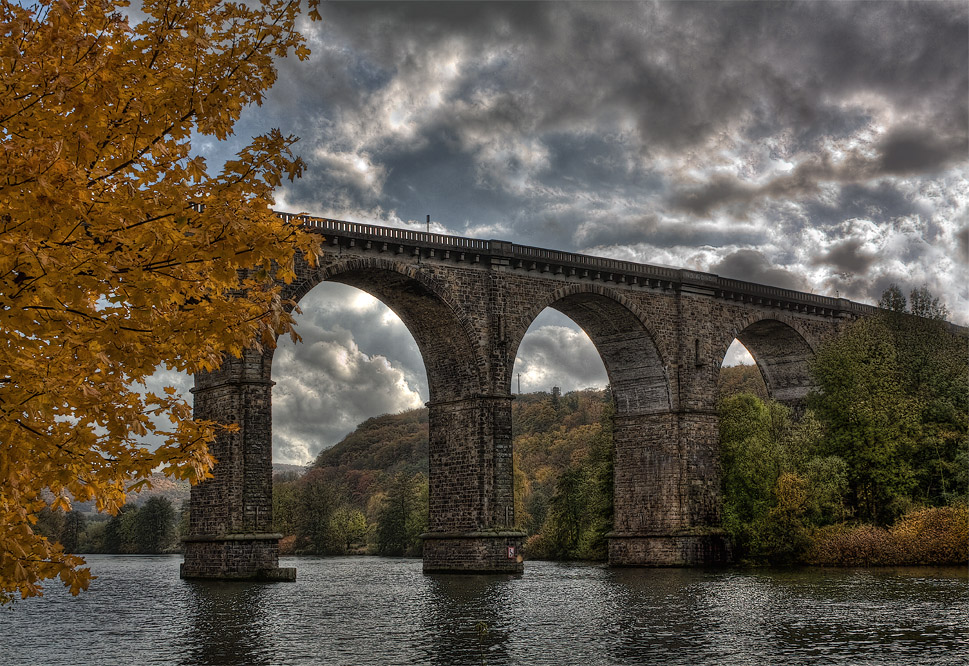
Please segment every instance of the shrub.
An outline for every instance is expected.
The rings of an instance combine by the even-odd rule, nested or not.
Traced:
[[[815,532],[812,546],[808,555],[808,561],[812,564],[824,566],[875,566],[896,564],[898,559],[897,544],[888,530],[870,525],[849,526],[842,524],[819,529]]]
[[[812,536],[812,545],[807,555],[808,563],[825,566],[877,566],[966,564],[969,560],[969,509],[965,506],[951,506],[912,510],[900,518],[892,528],[886,529],[869,525],[836,525],[816,530]]]
[[[969,509],[965,505],[944,507],[924,508],[906,513],[891,529],[891,534],[897,543],[902,563],[909,564],[943,565],[948,564],[966,564],[969,560]]]

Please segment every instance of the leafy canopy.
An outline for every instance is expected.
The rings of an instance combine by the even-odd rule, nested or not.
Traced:
[[[78,567],[83,563],[33,531],[37,515],[53,496],[52,508],[68,508],[71,500],[96,500],[98,510],[114,512],[123,504],[125,491],[159,467],[171,476],[199,481],[213,462],[206,449],[218,425],[192,422],[190,408],[170,386],[160,396],[146,390],[144,382],[159,366],[188,373],[216,368],[225,353],[237,355],[253,344],[272,344],[277,334],[291,330],[290,307],[265,280],[270,270],[283,280],[292,279],[295,252],[313,259],[319,248],[310,237],[271,213],[272,190],[284,178],[298,178],[304,164],[290,152],[294,139],[274,130],[253,140],[215,174],[191,148],[192,133],[226,139],[246,104],[259,103],[275,78],[273,60],[292,51],[302,60],[310,54],[296,28],[300,0],[260,0],[243,4],[210,0],[146,0],[133,12],[125,0],[44,0],[28,3],[0,0],[0,493],[0,602],[41,593],[39,581],[58,575],[74,594],[86,587],[91,573]],[[140,444],[149,433],[161,436],[165,443],[153,451]],[[315,0],[308,0],[311,18],[318,19]]]

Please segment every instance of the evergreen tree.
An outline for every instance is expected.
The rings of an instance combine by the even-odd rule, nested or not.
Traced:
[[[85,530],[85,522],[84,514],[78,511],[68,511],[64,517],[64,524],[61,531],[60,542],[66,553],[75,553],[80,552],[79,548],[83,534]]]
[[[64,525],[64,512],[60,510],[52,510],[49,506],[43,508],[36,514],[37,520],[33,527],[34,532],[43,536],[53,542],[59,542]]]
[[[337,493],[333,486],[326,481],[321,471],[317,469],[310,472],[300,480],[298,495],[298,514],[296,520],[296,534],[302,549],[315,554],[324,554],[339,551],[335,548],[330,526],[332,514],[340,503]]]
[[[104,531],[104,548],[106,553],[123,554],[136,552],[135,533],[134,525],[138,510],[134,505],[126,504],[108,522]]]
[[[134,529],[134,536],[136,552],[146,554],[155,554],[165,552],[175,546],[175,511],[169,499],[158,496],[152,496],[137,511]]]
[[[378,554],[393,556],[415,556],[420,554],[422,544],[419,536],[427,530],[428,520],[427,489],[427,479],[422,473],[409,477],[401,472],[394,476],[378,514],[377,539],[376,547]]]

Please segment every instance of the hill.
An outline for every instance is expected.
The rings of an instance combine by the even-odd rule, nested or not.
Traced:
[[[386,534],[387,509],[405,495],[419,506],[427,491],[428,453],[428,409],[420,409],[370,418],[335,446],[320,453],[310,471],[299,480],[276,480],[276,525],[295,538],[294,548],[306,552],[359,552],[364,546],[332,543],[332,532],[345,533],[345,526],[331,528],[329,536],[315,533],[304,517],[310,512],[308,502],[325,510],[330,517],[355,512],[371,526],[365,552],[386,552],[387,543],[380,542],[380,534]],[[559,481],[569,469],[596,485],[601,475],[583,468],[588,463],[598,467],[612,456],[604,454],[611,445],[610,427],[602,424],[609,419],[611,398],[608,391],[589,389],[561,395],[558,391],[518,395],[512,405],[515,459],[516,511],[519,526],[533,536],[543,534],[557,520],[554,505],[571,498],[575,492],[588,492],[587,483],[572,484],[567,492],[559,488]],[[411,533],[419,534],[420,515],[400,519]],[[397,548],[397,552],[414,552],[414,543]],[[587,502],[594,512],[601,502]],[[563,532],[580,534],[582,529],[570,529]],[[422,506],[426,525],[426,498]],[[536,541],[533,554],[541,550]]]
[[[768,399],[767,388],[758,366],[754,364],[743,364],[721,368],[718,384],[721,399],[729,395],[740,393],[749,393],[763,400]]]
[[[425,407],[399,413],[379,416],[367,419],[335,446],[321,452],[313,465],[318,468],[341,468],[349,470],[365,470],[380,471],[391,475],[401,472],[412,474],[427,471],[428,459],[428,411]]]

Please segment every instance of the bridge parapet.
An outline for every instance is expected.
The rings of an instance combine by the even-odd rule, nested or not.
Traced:
[[[331,245],[363,250],[420,256],[435,260],[478,263],[507,267],[512,270],[533,271],[573,279],[599,281],[629,288],[643,288],[684,290],[726,300],[827,317],[846,318],[871,315],[879,311],[877,307],[848,300],[722,277],[712,273],[647,264],[517,244],[497,239],[486,240],[285,213],[279,212],[279,216],[289,222],[300,224],[309,231],[326,235]]]

